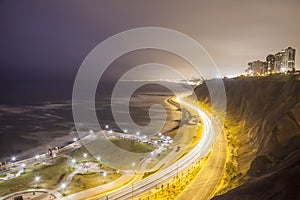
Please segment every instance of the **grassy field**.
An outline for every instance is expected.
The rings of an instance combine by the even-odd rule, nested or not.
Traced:
[[[74,176],[71,183],[70,184],[66,189],[64,193],[66,195],[78,192],[95,187],[100,185],[105,184],[114,180],[120,177],[122,175],[120,174],[112,174],[108,173],[106,177],[103,177],[103,175],[99,173],[93,172],[89,173],[81,173]]]
[[[99,168],[104,170],[109,171],[113,170],[113,169],[105,165],[103,162],[99,161],[91,155],[90,155],[85,147],[81,147],[69,155],[73,158],[77,160],[75,161],[78,163],[90,162],[94,162],[99,164]],[[83,155],[85,152],[87,155],[86,159],[85,157],[84,159]]]
[[[0,178],[4,178],[8,175],[5,173],[4,174],[0,174]]]
[[[111,142],[120,148],[125,150],[128,151],[136,153],[147,153],[152,151],[156,148],[154,146],[140,142],[133,141],[128,139],[113,138],[109,140],[111,141]]]
[[[58,158],[55,164],[49,165],[45,165],[39,164],[31,168],[26,169],[25,174],[24,172],[21,176],[8,180],[4,181],[0,181],[0,196],[3,196],[7,194],[27,189],[39,187],[40,188],[44,188],[53,189],[60,186],[59,185],[59,184],[64,181],[64,180],[70,172],[66,163],[67,158]],[[41,180],[38,185],[34,180],[35,176],[40,176]]]

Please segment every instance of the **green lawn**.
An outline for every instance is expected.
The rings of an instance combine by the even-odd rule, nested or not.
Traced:
[[[8,175],[5,173],[4,174],[0,174],[0,178],[4,178]]]
[[[147,153],[152,151],[156,148],[154,146],[140,142],[138,142],[128,139],[113,138],[109,140],[115,145],[124,150],[136,153]]]
[[[65,179],[70,172],[69,169],[68,165],[66,163],[67,158],[57,158],[55,164],[49,165],[44,165],[40,164],[35,166],[32,168],[25,169],[27,171],[20,176],[9,180],[4,181],[0,181],[0,196],[3,196],[14,192],[23,190],[31,188],[36,188],[37,184],[34,180],[35,176],[40,176],[41,180],[39,184],[38,183],[39,188],[44,188],[53,189],[59,187],[59,186]]]
[[[122,175],[118,174],[112,174],[108,173],[106,177],[102,177],[104,176],[100,173],[93,172],[89,173],[81,173],[74,176],[71,183],[70,184],[66,189],[64,193],[66,195],[78,192],[91,188],[110,182],[120,177]]]

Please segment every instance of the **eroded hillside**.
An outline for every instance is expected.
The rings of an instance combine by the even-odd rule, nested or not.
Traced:
[[[227,98],[227,114],[225,128],[227,129],[225,133],[228,140],[231,146],[231,160],[225,172],[234,174],[227,178],[228,185],[225,184],[223,190],[219,192],[220,196],[215,197],[214,199],[300,199],[300,91],[300,84],[299,77],[291,75],[283,77],[248,78],[228,79],[224,80]],[[207,101],[207,90],[204,84],[195,89],[200,101]],[[235,169],[234,173],[228,167]]]

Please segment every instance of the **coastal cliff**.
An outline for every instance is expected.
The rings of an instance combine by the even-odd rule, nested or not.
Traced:
[[[260,78],[256,77],[248,78],[224,79],[224,83],[227,97],[227,107],[225,127],[225,133],[231,150],[230,155],[230,160],[225,167],[225,172],[228,176],[222,190],[217,193],[216,200],[223,199],[293,199],[300,198],[300,100],[300,83],[299,76],[291,75],[280,75],[282,76]],[[197,87],[195,90],[199,100],[209,104],[208,92],[205,84]]]

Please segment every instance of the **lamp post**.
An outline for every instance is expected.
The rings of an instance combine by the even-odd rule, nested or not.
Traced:
[[[64,194],[65,192],[65,190],[67,185],[64,183],[61,185],[61,187],[63,191]]]
[[[22,172],[26,172],[25,171],[26,164],[24,163],[21,164],[22,170]]]
[[[38,185],[40,181],[40,176],[37,176],[36,175],[35,180],[37,184],[36,183],[36,188],[38,188]]]
[[[14,155],[11,159],[13,163],[13,167],[15,167],[15,165],[16,157]]]

